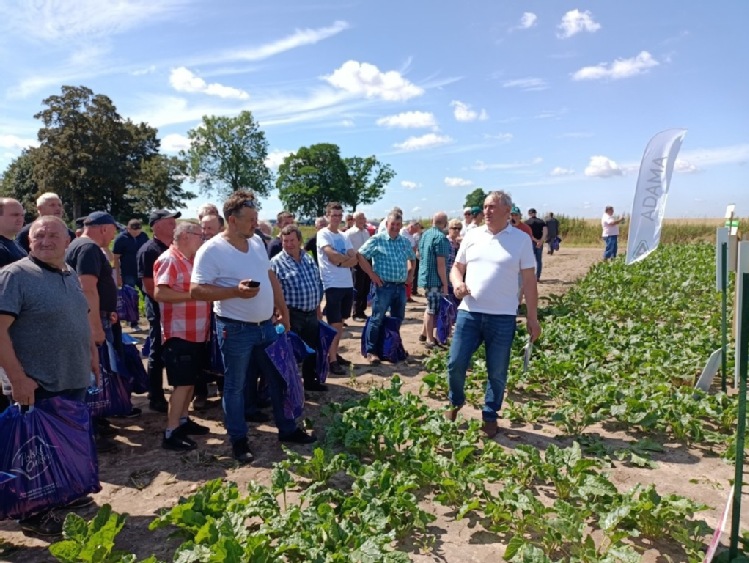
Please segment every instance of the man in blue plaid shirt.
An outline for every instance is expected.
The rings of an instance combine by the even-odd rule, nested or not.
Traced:
[[[319,341],[319,321],[321,317],[320,306],[323,290],[318,268],[314,261],[307,253],[302,251],[302,233],[296,225],[287,225],[281,230],[280,237],[283,250],[271,259],[271,267],[280,283],[290,315],[290,328],[306,342],[310,348],[316,348]],[[321,383],[316,372],[316,355],[312,354],[305,358],[302,368],[305,391],[327,391],[327,386]]]
[[[434,333],[436,316],[439,312],[440,301],[448,292],[448,277],[446,263],[451,251],[450,243],[445,234],[448,222],[447,215],[442,211],[433,216],[433,226],[424,232],[420,238],[418,247],[421,265],[419,269],[418,285],[424,289],[427,300],[427,306],[424,313],[423,330],[426,339],[424,344],[428,348],[432,348],[437,345]]]
[[[372,365],[378,365],[380,361],[376,354],[381,339],[384,335],[381,330],[386,312],[390,308],[391,316],[401,319],[405,318],[406,294],[406,284],[411,284],[413,280],[413,270],[416,257],[410,242],[400,234],[402,223],[402,215],[392,212],[387,216],[386,231],[369,238],[359,250],[359,254],[373,262],[371,277],[376,287],[372,307],[372,313],[366,338],[367,361]],[[360,259],[359,262],[365,272],[370,273],[366,260]]]

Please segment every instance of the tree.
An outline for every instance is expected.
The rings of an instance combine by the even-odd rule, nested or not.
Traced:
[[[31,221],[36,215],[36,206],[35,202],[36,198],[39,193],[37,184],[33,177],[35,148],[23,150],[20,156],[13,160],[3,174],[0,180],[0,196],[11,197],[17,200],[23,205],[25,212],[25,222]]]
[[[382,164],[373,155],[365,158],[359,157],[352,157],[344,159],[352,183],[346,194],[342,196],[341,201],[356,211],[357,205],[368,205],[380,199],[384,193],[386,186],[396,174],[388,164]]]
[[[191,141],[191,147],[187,152],[182,154],[188,161],[188,170],[191,180],[199,182],[201,189],[207,193],[216,191],[223,196],[240,189],[249,189],[259,196],[268,196],[272,187],[272,175],[265,163],[268,151],[268,142],[249,111],[243,111],[237,117],[203,116],[203,124],[188,132],[188,137]]]
[[[183,159],[176,157],[168,157],[160,154],[143,161],[140,170],[126,196],[127,202],[131,209],[130,215],[144,215],[153,209],[173,209],[186,207],[185,201],[197,197],[194,193],[186,191],[181,187],[187,175],[187,164]]]
[[[315,217],[323,215],[327,202],[338,201],[342,203],[351,190],[351,180],[345,161],[340,157],[339,148],[336,144],[322,143],[300,148],[295,154],[288,155],[279,167],[276,185],[279,191],[279,197],[285,208],[305,217]]]
[[[479,207],[483,209],[484,202],[487,196],[486,192],[481,188],[477,188],[467,195],[465,202],[465,207]]]

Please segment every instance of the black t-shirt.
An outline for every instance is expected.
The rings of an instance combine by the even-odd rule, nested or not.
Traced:
[[[136,259],[138,251],[150,238],[143,232],[139,233],[137,237],[131,236],[127,231],[117,236],[114,241],[113,249],[113,253],[120,256],[120,272],[122,276],[131,276],[136,277],[138,274],[137,260]]]
[[[29,235],[31,224],[31,223],[25,225],[17,235],[15,240],[21,247],[24,250],[28,253],[30,252]],[[68,229],[69,234],[71,242],[76,239],[76,235],[74,231]]]
[[[306,242],[304,248],[305,252],[310,252],[316,263],[317,263],[317,233],[315,235],[309,238]]]
[[[525,224],[530,227],[533,234],[533,239],[541,239],[543,236],[543,229],[547,224],[541,219],[537,217],[532,217],[525,221]]]
[[[100,312],[108,313],[117,311],[117,287],[113,275],[113,269],[102,248],[92,239],[85,237],[81,237],[72,241],[66,252],[66,261],[70,267],[74,269],[78,275],[89,275],[97,277],[97,289],[99,296],[99,304]]]
[[[27,256],[27,252],[15,241],[0,235],[0,268],[6,266]]]
[[[161,241],[154,237],[145,243],[137,252],[137,274],[139,279],[153,279],[153,268],[156,261],[162,253],[166,251],[169,247]]]
[[[278,254],[283,250],[281,239],[280,237],[275,238],[268,244],[267,249],[269,258],[271,259]]]

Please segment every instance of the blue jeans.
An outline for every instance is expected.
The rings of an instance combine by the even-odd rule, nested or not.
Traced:
[[[533,247],[536,263],[536,275],[537,281],[540,280],[542,269],[543,249],[543,245],[539,248],[534,242]]]
[[[224,377],[223,405],[226,429],[232,443],[246,438],[248,428],[245,418],[245,386],[249,376],[256,370],[265,376],[269,386],[275,422],[280,435],[293,433],[297,427],[294,419],[287,419],[284,414],[283,405],[285,386],[282,377],[265,353],[265,349],[278,338],[274,325],[269,321],[259,324],[230,321],[217,317],[216,321],[218,341],[221,351],[225,368]]]
[[[386,312],[390,309],[391,316],[401,319],[405,318],[406,294],[406,289],[404,283],[391,283],[387,282],[381,287],[376,287],[373,301],[372,302],[372,314],[369,323],[369,328],[366,338],[366,349],[367,353],[376,354],[378,350],[382,350],[382,339],[385,335],[381,330]]]
[[[488,377],[485,392],[485,401],[481,417],[486,421],[496,421],[502,404],[506,384],[512,345],[516,328],[516,317],[512,315],[494,315],[482,313],[475,313],[459,310],[450,351],[448,365],[449,401],[455,407],[462,407],[465,403],[464,389],[467,370],[470,366],[471,358],[483,341],[485,345]]]
[[[618,235],[610,235],[606,237],[603,237],[605,242],[605,248],[603,258],[605,260],[613,258],[616,258],[618,250]]]

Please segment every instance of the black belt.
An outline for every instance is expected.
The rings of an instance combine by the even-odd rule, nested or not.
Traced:
[[[270,319],[258,322],[247,321],[243,321],[222,316],[216,315],[217,319],[226,324],[236,324],[252,326],[258,327],[267,324],[271,323]]]
[[[310,310],[303,310],[298,308],[290,307],[289,306],[289,310],[290,314],[291,312],[299,314],[309,316],[318,314],[316,309]]]

